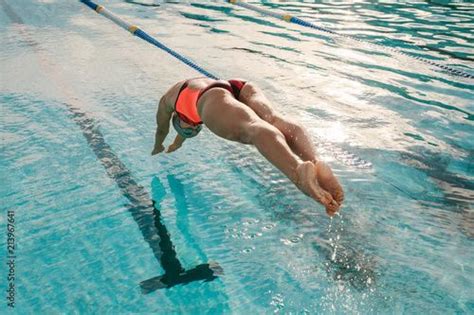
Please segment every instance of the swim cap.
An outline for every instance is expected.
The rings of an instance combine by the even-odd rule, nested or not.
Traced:
[[[196,136],[202,129],[202,124],[200,124],[193,128],[190,127],[186,128],[181,127],[180,120],[179,116],[175,113],[174,112],[172,119],[173,126],[175,130],[176,130],[178,134],[185,138],[191,138]]]

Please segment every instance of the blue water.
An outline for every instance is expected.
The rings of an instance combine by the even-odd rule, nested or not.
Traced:
[[[397,314],[401,313],[474,314],[474,183],[474,80],[454,76],[411,58],[375,46],[303,28],[223,3],[160,3],[156,1],[109,1],[101,3],[220,77],[243,77],[258,83],[280,111],[302,122],[313,136],[321,157],[332,166],[346,190],[346,202],[339,216],[329,219],[323,208],[305,196],[251,147],[223,141],[206,130],[174,154],[151,157],[157,100],[176,81],[197,75],[193,70],[123,30],[76,1],[54,1],[0,0],[0,29],[1,179],[0,194],[5,215],[0,216],[2,235],[6,234],[7,210],[15,212],[15,312],[19,314],[96,313],[222,313]],[[264,8],[285,11],[322,26],[375,43],[382,44],[474,74],[473,4],[433,2],[375,4],[371,2],[318,4],[295,2],[263,3]],[[161,250],[157,213],[181,265],[186,271],[209,262],[223,269],[213,281],[195,281],[142,294],[140,282],[165,274]],[[0,288],[6,291],[8,268],[2,266]],[[0,245],[6,254],[7,238],[3,236]],[[8,310],[5,292],[0,311]]]

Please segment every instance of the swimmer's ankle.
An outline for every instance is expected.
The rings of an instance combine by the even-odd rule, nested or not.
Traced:
[[[308,164],[312,164],[312,168],[314,165],[315,164],[309,161],[303,161],[305,162],[300,162],[295,169],[293,173],[294,173],[294,180],[291,181],[298,187],[302,184],[304,180],[303,179],[305,175],[304,173],[306,171],[303,169],[302,168],[306,166],[306,168]]]

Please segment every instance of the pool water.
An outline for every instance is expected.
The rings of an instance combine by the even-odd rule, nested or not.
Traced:
[[[3,236],[7,233],[7,210],[15,216],[15,309],[8,308],[6,296],[0,307],[20,314],[95,313],[232,313],[365,314],[398,313],[474,314],[474,180],[474,80],[453,75],[392,51],[290,24],[222,2],[101,1],[106,7],[222,78],[242,77],[257,83],[274,103],[276,109],[304,124],[313,136],[321,157],[331,165],[346,190],[346,200],[339,216],[329,218],[322,207],[303,195],[253,148],[225,141],[205,130],[174,153],[151,157],[157,100],[175,81],[198,76],[193,70],[88,9],[78,1],[32,0],[0,0],[0,71],[2,203],[5,215],[0,216]],[[263,8],[290,13],[332,30],[428,59],[474,74],[474,5],[431,1],[408,3],[345,2],[317,4],[302,2],[258,3]],[[158,287],[153,278],[182,271],[197,270],[189,283]],[[8,269],[3,262],[1,288],[6,293]],[[143,282],[153,279],[149,292],[143,292]],[[7,236],[0,238],[1,247],[7,252]]]

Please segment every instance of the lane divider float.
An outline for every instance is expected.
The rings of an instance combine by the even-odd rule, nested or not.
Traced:
[[[319,26],[299,18],[286,13],[278,13],[238,0],[228,0],[229,3],[233,4],[258,13],[269,16],[302,26],[310,28],[333,35],[351,39],[362,43],[374,45],[381,48],[412,58],[422,62],[442,69],[454,75],[466,78],[474,79],[474,75],[458,69],[430,60],[404,52],[399,49],[363,40],[351,35],[342,34],[327,28]]]
[[[175,51],[151,36],[137,26],[130,23],[124,20],[107,9],[103,6],[97,4],[92,1],[88,0],[80,0],[80,1],[99,14],[107,18],[112,21],[119,26],[136,36],[161,49],[179,60],[207,77],[218,80],[219,78],[215,75],[209,72],[198,65],[189,59]]]

